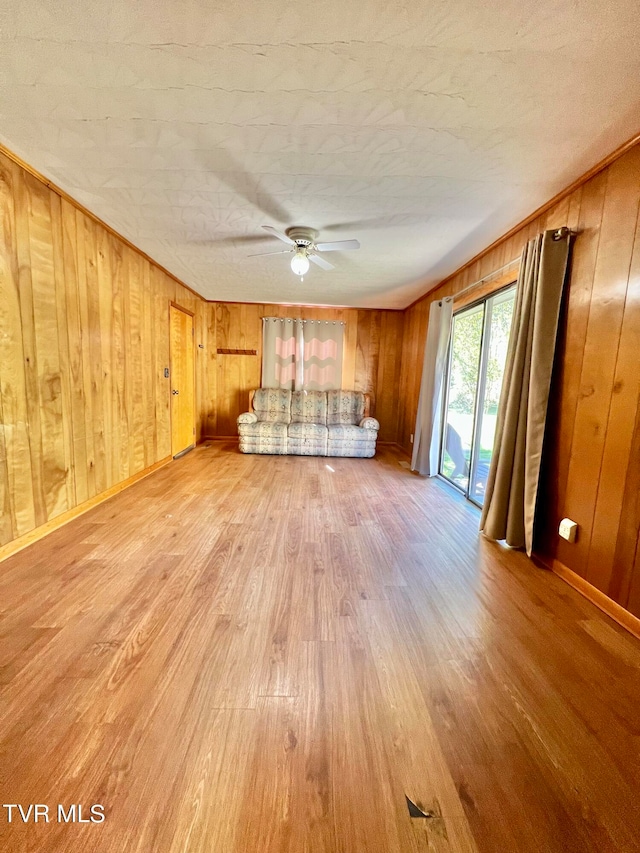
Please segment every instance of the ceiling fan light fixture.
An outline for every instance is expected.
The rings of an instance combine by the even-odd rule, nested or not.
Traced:
[[[318,232],[314,229],[304,226],[291,226],[283,233],[273,226],[263,224],[262,228],[270,234],[288,245],[289,249],[273,252],[261,252],[251,256],[294,253],[289,263],[293,272],[301,278],[309,271],[311,263],[327,272],[336,268],[319,253],[360,249],[360,243],[355,239],[317,243]]]
[[[310,265],[309,260],[304,250],[298,250],[291,259],[291,268],[294,274],[301,276],[308,272]]]

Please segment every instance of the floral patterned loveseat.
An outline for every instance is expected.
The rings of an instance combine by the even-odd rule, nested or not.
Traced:
[[[370,396],[359,392],[345,390],[323,391],[294,391],[279,389],[258,389],[250,394],[250,411],[240,415],[237,420],[241,453],[335,456],[371,458],[375,453],[379,422],[369,415]]]

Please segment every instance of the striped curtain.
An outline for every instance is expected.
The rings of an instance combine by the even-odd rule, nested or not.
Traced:
[[[304,365],[303,378],[303,388],[307,390],[327,391],[340,389],[342,385],[342,373],[344,324],[339,321],[327,321],[305,320],[303,324],[303,339],[304,343],[303,356]]]
[[[342,374],[344,323],[339,321],[323,321],[265,317],[263,321],[262,388],[279,388],[291,390],[312,390],[323,391],[340,389],[342,385]]]
[[[302,321],[295,319],[264,317],[263,323],[262,376],[262,388],[278,388],[292,390],[301,390],[303,386],[303,330]]]

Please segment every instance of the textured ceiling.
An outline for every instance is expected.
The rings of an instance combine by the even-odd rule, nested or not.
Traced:
[[[211,299],[402,307],[508,229],[640,128],[640,17],[637,0],[532,0],[400,2],[396,0],[261,2],[126,0],[4,0],[0,14],[0,137],[4,143],[201,294]],[[260,224],[313,226],[328,240],[359,238],[361,251],[331,254],[334,272],[312,268],[302,284],[289,270],[287,256],[248,258],[248,254],[284,246],[260,231]]]

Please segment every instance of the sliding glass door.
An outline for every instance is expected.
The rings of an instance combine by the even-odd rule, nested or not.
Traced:
[[[445,418],[440,473],[466,493],[468,489],[473,440],[484,313],[484,303],[454,314],[448,367],[446,404],[444,408]]]
[[[489,467],[493,450],[497,411],[506,357],[516,287],[512,286],[488,298],[454,314],[445,390],[443,437],[441,452],[440,473],[464,492],[468,498],[479,505],[483,503]]]

